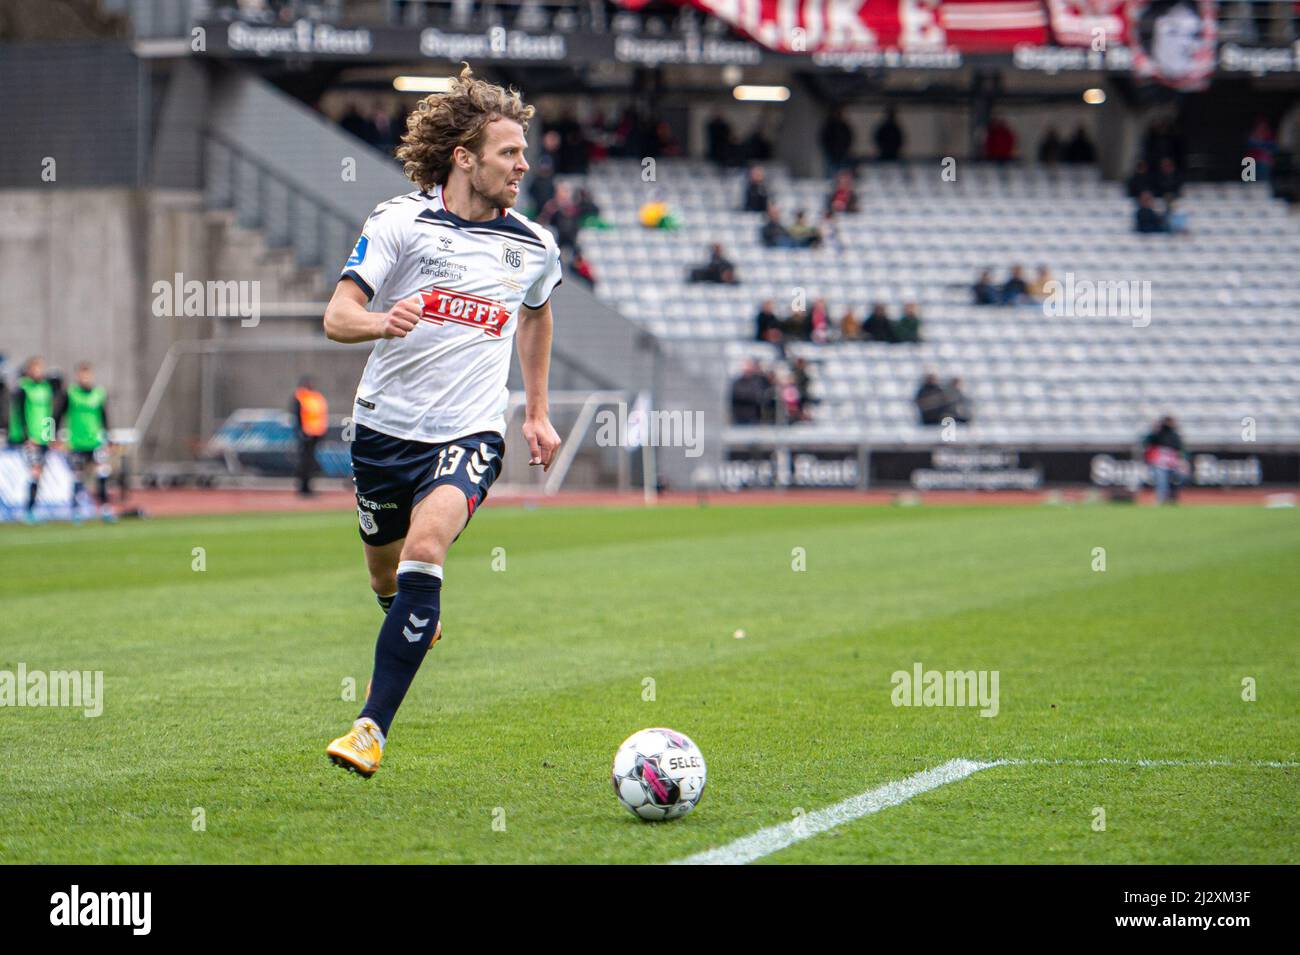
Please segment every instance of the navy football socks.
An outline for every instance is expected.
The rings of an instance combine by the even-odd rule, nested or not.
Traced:
[[[397,596],[397,593],[389,595],[384,595],[376,594],[376,600],[385,614],[387,614],[391,608],[393,603]]]
[[[359,717],[374,719],[386,737],[393,719],[432,641],[439,621],[442,569],[439,565],[416,561],[402,561],[397,570],[398,589],[378,635],[370,694]]]

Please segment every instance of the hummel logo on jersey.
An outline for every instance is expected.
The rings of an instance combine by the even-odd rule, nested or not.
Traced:
[[[445,234],[438,237],[439,246],[443,251],[447,251],[451,250],[453,243],[451,238]]]
[[[466,464],[467,473],[474,482],[478,483],[482,481],[492,459],[496,457],[496,453],[487,447],[486,443],[480,443],[479,448],[472,453]]]
[[[424,303],[421,319],[441,326],[448,321],[481,329],[488,335],[500,338],[503,327],[510,317],[505,305],[486,298],[435,286],[420,293]]]

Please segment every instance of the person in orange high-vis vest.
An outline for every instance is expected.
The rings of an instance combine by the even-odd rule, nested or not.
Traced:
[[[290,406],[297,430],[299,455],[297,472],[299,485],[298,490],[301,495],[308,496],[312,494],[311,481],[315,472],[317,444],[328,428],[328,406],[324,395],[315,389],[311,378],[304,375],[295,391]]]

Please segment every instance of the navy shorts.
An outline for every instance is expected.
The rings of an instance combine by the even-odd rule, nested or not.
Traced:
[[[466,498],[469,518],[485,499],[489,488],[501,471],[505,440],[497,432],[482,432],[465,436],[446,443],[434,444],[391,437],[358,424],[351,450],[353,477],[357,500],[360,535],[365,543],[378,546],[402,539],[407,535],[412,508],[436,487],[449,484],[461,490]]]

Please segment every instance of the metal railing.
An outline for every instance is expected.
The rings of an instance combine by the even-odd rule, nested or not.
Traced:
[[[319,268],[327,283],[335,278],[355,236],[356,216],[273,168],[220,134],[209,131],[205,138],[205,202],[210,208],[233,209],[239,227],[262,230],[268,248],[292,248],[297,266]]]

